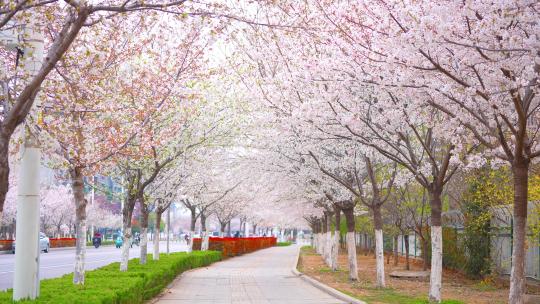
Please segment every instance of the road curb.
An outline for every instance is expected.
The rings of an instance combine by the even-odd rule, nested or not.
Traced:
[[[352,297],[329,286],[320,282],[309,276],[297,270],[297,267],[300,255],[300,251],[299,249],[295,261],[291,270],[293,274],[297,276],[306,282],[317,288],[322,291],[338,299],[350,304],[368,304],[365,302]]]

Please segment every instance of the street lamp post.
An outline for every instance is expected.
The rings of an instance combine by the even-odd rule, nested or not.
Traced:
[[[37,134],[32,133],[29,123],[25,121],[24,128],[24,142],[21,152],[21,160],[18,187],[16,227],[17,235],[17,244],[15,256],[15,264],[13,294],[13,300],[19,300],[27,298],[34,299],[39,296],[39,218],[40,214],[39,209],[40,199],[39,195],[40,181],[40,147]],[[44,42],[42,34],[36,29],[34,25],[29,23],[25,25],[21,36],[16,27],[0,32],[0,42],[9,48],[23,49],[21,63],[26,79],[22,81],[27,81],[37,74],[41,68],[43,57],[43,46]],[[39,98],[36,94],[34,104],[40,105]]]

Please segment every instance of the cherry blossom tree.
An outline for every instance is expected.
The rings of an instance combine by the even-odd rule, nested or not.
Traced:
[[[43,231],[54,231],[55,236],[60,237],[62,225],[67,225],[74,222],[75,214],[72,191],[70,187],[61,185],[56,187],[55,185],[42,188],[41,195],[41,206],[40,214],[41,224],[44,229]]]
[[[146,11],[152,14],[159,10],[169,9],[171,13],[177,14],[198,15],[203,13],[197,3],[193,6],[185,1],[154,1],[142,3],[138,2],[95,2],[91,3],[75,1],[68,1],[66,6],[56,0],[32,3],[25,1],[11,1],[1,4],[4,9],[0,10],[0,29],[20,31],[21,28],[38,25],[34,30],[41,32],[52,31],[51,38],[46,40],[45,48],[46,52],[45,60],[35,75],[17,75],[15,70],[12,75],[5,75],[4,80],[9,83],[3,88],[10,88],[3,95],[6,100],[3,108],[0,127],[0,215],[2,211],[8,188],[9,166],[9,154],[10,140],[16,129],[25,119],[30,112],[36,96],[42,84],[74,42],[83,27],[90,27],[109,19],[120,18],[123,13],[129,12]],[[3,62],[9,62],[14,59],[9,53],[2,57]],[[17,84],[17,78],[25,80]]]
[[[358,81],[374,84],[380,88],[394,88],[402,95],[407,95],[410,105],[416,104],[420,107],[428,106],[446,117],[445,123],[459,133],[467,133],[465,140],[455,135],[452,142],[456,148],[481,144],[485,149],[484,156],[473,159],[477,165],[484,163],[486,158],[503,160],[513,169],[515,190],[514,209],[514,235],[511,283],[509,303],[522,303],[525,290],[524,269],[525,231],[527,212],[527,178],[528,166],[539,154],[536,134],[538,110],[536,93],[538,88],[538,34],[538,24],[532,20],[538,19],[538,4],[533,1],[490,3],[485,2],[465,3],[454,1],[439,3],[424,1],[413,3],[371,1],[353,4],[338,1],[333,3],[326,2],[319,6],[325,17],[343,39],[334,41],[344,53],[351,56],[353,65],[363,72],[354,74]],[[430,294],[430,300],[440,301],[440,282],[433,282]],[[445,14],[442,10],[456,12],[452,14]],[[347,74],[351,69],[343,69]]]

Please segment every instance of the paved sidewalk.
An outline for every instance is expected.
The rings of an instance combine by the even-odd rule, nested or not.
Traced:
[[[298,252],[300,246],[289,246],[287,247],[273,247],[223,261],[204,268],[185,273],[182,277],[157,303],[164,304],[170,304],[174,303],[183,304],[189,303],[194,304],[230,304],[331,304],[345,303],[319,290],[291,273],[291,269]]]

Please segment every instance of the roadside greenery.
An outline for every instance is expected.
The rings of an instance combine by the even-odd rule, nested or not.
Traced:
[[[155,296],[180,273],[190,269],[209,265],[221,259],[221,253],[216,251],[207,251],[203,252],[161,254],[159,260],[148,259],[147,264],[140,266],[138,257],[129,261],[129,271],[125,272],[118,271],[119,266],[118,262],[87,272],[84,285],[72,285],[72,273],[59,278],[41,280],[40,297],[35,301],[21,301],[16,303],[41,303],[70,304],[83,303],[87,304],[124,303],[143,303]],[[4,292],[0,292],[0,303],[12,303],[12,288]]]
[[[281,247],[288,246],[292,245],[292,242],[277,242],[275,246]]]
[[[101,242],[101,246],[106,246],[111,245],[111,246],[115,244],[115,241],[113,240],[105,240]],[[90,247],[91,245],[93,248],[93,243],[92,241],[88,241],[86,245]]]

